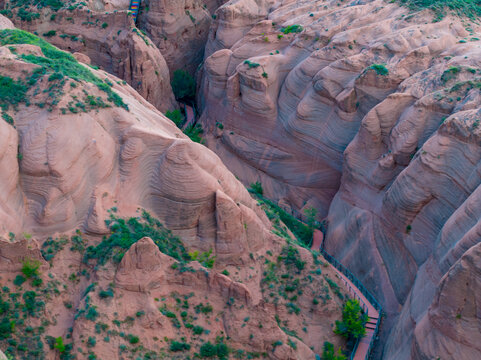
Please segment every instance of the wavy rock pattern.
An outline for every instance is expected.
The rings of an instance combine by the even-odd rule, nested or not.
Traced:
[[[56,32],[55,36],[46,37],[47,41],[64,50],[81,54],[81,61],[95,65],[108,72],[126,81],[147,100],[160,110],[164,112],[177,106],[171,88],[169,70],[166,62],[160,51],[147,37],[134,27],[133,21],[126,11],[118,12],[105,12],[110,6],[97,7],[100,2],[94,2],[87,8],[81,8],[73,10],[60,10],[52,21],[50,13],[44,14],[38,19],[28,22],[22,21],[16,16],[12,17],[16,26],[25,30],[42,34],[52,31]],[[124,10],[129,9],[127,4]]]
[[[184,69],[194,74],[203,59],[204,51],[214,11],[228,0],[180,0],[176,1],[163,0],[159,1],[144,1],[144,11],[141,11],[138,18],[138,27],[145,31],[160,50],[168,65],[171,73],[178,69]],[[147,6],[149,11],[145,10]]]
[[[453,278],[470,278],[477,273],[474,248],[480,240],[479,186],[481,182],[481,148],[479,118],[481,111],[481,49],[476,39],[479,28],[467,20],[449,17],[435,24],[429,11],[410,14],[406,9],[381,1],[352,1],[342,4],[332,1],[255,1],[239,0],[230,2],[219,8],[209,36],[199,99],[203,109],[202,121],[208,133],[208,144],[244,183],[262,182],[265,193],[299,215],[306,206],[315,206],[328,223],[326,247],[355,273],[381,301],[389,315],[385,322],[383,359],[424,359],[440,357],[470,359],[479,357],[479,310],[467,310],[457,323],[466,323],[466,330],[457,325],[450,333],[440,319],[445,312],[456,312],[457,301],[466,298],[467,308],[474,309],[466,288],[456,289],[446,286]],[[281,28],[296,24],[303,25],[301,34],[281,34]],[[472,291],[479,294],[479,282],[469,280]]]
[[[37,45],[0,46],[0,75],[21,81],[26,91],[25,100],[15,106],[2,96],[0,128],[0,271],[3,297],[12,290],[24,292],[11,297],[26,300],[14,306],[26,313],[28,306],[25,294],[37,299],[38,312],[27,318],[9,339],[19,336],[22,342],[31,340],[22,332],[30,323],[43,325],[30,356],[58,358],[58,350],[47,345],[48,336],[64,338],[71,354],[83,359],[95,356],[104,359],[123,359],[126,348],[132,356],[183,358],[200,351],[202,345],[222,337],[232,350],[250,357],[263,353],[275,360],[315,359],[325,341],[331,341],[336,347],[345,346],[345,340],[332,333],[332,323],[341,317],[343,299],[348,290],[319,256],[276,235],[264,211],[216,155],[207,148],[192,141],[130,86],[102,70],[90,70],[98,79],[96,84],[67,78],[68,69],[61,80],[47,73],[32,84],[26,82],[39,66],[25,61],[24,54],[44,55]],[[112,230],[104,223],[113,213],[124,219],[139,215],[139,208],[144,208],[178,236],[188,251],[213,251],[209,269],[195,261],[179,262],[161,252],[151,239],[145,237],[136,242],[116,261],[97,262],[88,255],[95,245],[106,245]],[[28,259],[42,259],[38,273],[21,284],[21,274]],[[175,338],[190,345],[181,355],[171,348]],[[2,319],[17,318],[11,310]],[[100,79],[105,80],[106,90],[99,89]],[[10,302],[3,302],[1,306],[9,311]],[[9,352],[19,355],[16,349],[9,348]]]

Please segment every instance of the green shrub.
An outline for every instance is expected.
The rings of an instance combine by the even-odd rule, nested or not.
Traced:
[[[40,261],[32,259],[26,258],[22,263],[22,268],[21,270],[27,279],[38,276],[39,275]]]
[[[200,326],[197,325],[192,328],[194,334],[196,335],[200,335],[204,332],[204,328],[201,326]]]
[[[171,111],[167,111],[165,115],[168,118],[174,122],[176,126],[180,128],[183,123],[185,118],[184,116],[179,109],[178,109]]]
[[[23,294],[22,298],[24,299],[25,308],[24,306],[24,311],[28,314],[34,316],[36,316],[37,312],[41,310],[45,305],[46,304],[42,301],[38,301],[37,298],[37,294],[33,291],[27,291]]]
[[[68,238],[52,239],[54,238],[49,237],[42,245],[41,253],[45,260],[49,261],[53,259],[57,253],[63,249],[65,245],[68,241]]]
[[[388,69],[386,68],[385,64],[374,64],[370,66],[367,68],[375,71],[377,75],[387,76],[389,73]]]
[[[203,130],[201,125],[199,124],[191,124],[184,130],[184,134],[188,136],[192,141],[203,144],[205,142],[204,141],[201,135],[203,134]]]
[[[173,74],[173,78],[171,83],[174,94],[177,99],[184,99],[186,98],[191,99],[195,98],[195,94],[196,86],[194,78],[185,70],[176,70]]]
[[[61,353],[64,353],[66,349],[64,344],[63,342],[63,338],[60,336],[55,339],[55,344],[52,346],[56,349]]]
[[[89,337],[88,338],[87,343],[87,347],[95,347],[96,343],[96,338],[91,336]]]
[[[113,292],[112,288],[108,288],[107,290],[100,290],[99,293],[99,297],[103,299],[114,296],[114,292]]]
[[[23,103],[29,104],[27,96],[28,87],[23,81],[19,80],[16,81],[11,78],[0,75],[0,106],[4,111],[8,110],[11,104],[16,110],[18,104]]]
[[[368,317],[362,310],[358,300],[354,300],[350,299],[344,303],[342,314],[342,321],[336,321],[336,327],[334,331],[335,333],[344,337],[348,339],[359,339],[365,336],[366,332],[365,325],[368,319]]]
[[[258,181],[254,183],[250,183],[251,189],[255,194],[263,196],[263,189],[262,184]]]
[[[209,342],[203,344],[200,348],[200,355],[201,357],[212,358],[217,356],[217,350],[216,346],[209,341]]]
[[[56,31],[55,30],[51,30],[43,34],[43,36],[48,37],[52,37],[56,35]]]
[[[26,280],[26,278],[21,275],[17,275],[13,281],[14,285],[19,286],[21,286]]]
[[[456,78],[459,73],[461,72],[462,68],[460,67],[451,66],[446,70],[444,71],[441,77],[441,81],[444,83],[445,83]]]
[[[190,350],[191,346],[190,344],[184,342],[172,341],[170,344],[170,348],[169,346],[170,351],[177,352],[186,350]]]
[[[111,89],[111,85],[109,85],[97,77],[88,69],[79,63],[72,54],[60,50],[50,44],[44,40],[28,32],[16,29],[5,29],[0,31],[0,45],[29,44],[39,46],[44,56],[37,56],[32,54],[24,55],[20,55],[23,61],[39,65],[42,67],[34,71],[28,81],[28,86],[33,86],[39,78],[46,74],[51,74],[56,72],[77,81],[83,81],[95,84],[100,90],[105,92],[108,96],[107,100],[112,102],[117,106],[121,107],[128,111],[128,105],[124,103],[121,97]],[[7,97],[9,103],[14,103],[27,102],[25,96],[28,87],[21,82],[15,82],[9,78],[3,79],[0,76],[0,105],[5,106],[5,99],[2,99],[2,95]],[[5,88],[10,89],[11,94],[5,94],[1,91]],[[12,91],[12,87],[15,87],[15,92]],[[8,109],[8,103],[5,108]]]
[[[104,29],[108,27],[108,23],[104,22],[104,23],[100,26]]]
[[[10,3],[12,8],[22,7],[26,7],[35,6],[39,9],[45,8],[49,8],[56,12],[57,11],[64,6],[63,2],[59,0],[11,0]]]
[[[7,317],[3,317],[0,321],[0,339],[8,339],[14,331],[15,327],[15,322]]]
[[[314,230],[314,229],[318,227],[318,223],[316,218],[318,213],[317,209],[313,208],[314,207],[311,207],[304,209],[304,211],[303,211],[306,218],[306,223],[310,229],[311,228],[313,232]]]
[[[130,343],[131,344],[137,344],[139,341],[140,340],[139,337],[131,334],[128,335],[128,340]]]
[[[406,234],[409,234],[411,232],[412,228],[412,227],[410,224],[406,226]]]
[[[4,112],[2,113],[2,117],[8,124],[12,125],[14,124],[14,120],[13,119],[8,113]]]
[[[260,64],[258,63],[251,62],[250,60],[246,60],[245,59],[244,64],[249,65],[247,66],[251,69],[252,68],[256,68],[260,66]]]
[[[49,76],[48,81],[53,81],[62,80],[64,76],[63,75],[63,74],[56,72],[53,73]]]
[[[43,284],[43,280],[42,279],[38,277],[34,277],[31,282],[32,286],[37,287],[41,286]]]
[[[29,22],[40,17],[40,15],[39,13],[31,12],[28,11],[24,8],[22,7],[18,9],[17,15],[22,21],[26,21]]]
[[[208,303],[205,305],[202,303],[199,304],[194,307],[196,313],[200,313],[207,314],[212,312],[213,310],[213,306]]]
[[[295,25],[290,25],[286,27],[281,29],[281,30],[284,34],[295,33],[299,33],[303,31],[303,27],[302,26],[298,24],[293,24]]]
[[[226,359],[227,359],[230,351],[227,345],[218,339],[217,338],[218,343],[217,344],[213,344],[209,341],[210,342],[205,343],[200,347],[200,351],[199,354],[201,358],[214,358],[216,357],[221,360]]]
[[[346,357],[342,352],[340,347],[337,352],[335,352],[333,344],[329,342],[325,342],[323,346],[323,349],[322,360],[346,360]]]
[[[99,315],[98,311],[96,310],[96,306],[89,306],[89,307],[85,316],[86,319],[91,321],[95,321]]]
[[[190,252],[189,255],[192,261],[197,261],[207,268],[213,268],[215,261],[216,256],[212,256],[212,249],[208,250],[210,251],[200,253],[197,251]]]
[[[123,219],[111,214],[109,220],[106,220],[106,224],[110,227],[111,234],[103,239],[102,242],[95,246],[89,246],[86,250],[84,256],[84,261],[87,262],[91,259],[97,259],[98,263],[102,265],[111,258],[116,262],[120,262],[124,253],[133,244],[144,237],[150,237],[158,247],[160,251],[178,260],[183,261],[190,260],[190,257],[180,239],[172,234],[172,232],[164,227],[158,220],[154,218],[147,212],[144,209],[141,216],[137,218]]]
[[[278,340],[272,344],[273,348],[273,352],[277,346],[282,346],[283,344],[283,342]]]
[[[296,247],[295,247],[291,245],[287,245],[282,248],[282,250],[279,259],[282,260],[287,268],[292,268],[290,267],[294,266],[300,271],[304,269],[306,262],[301,260],[299,252]]]
[[[260,201],[266,214],[273,224],[277,235],[285,237],[287,239],[291,238],[280,223],[281,220],[296,237],[299,243],[309,246],[312,240],[313,234],[313,229],[303,223],[292,215],[287,212],[272,201],[266,198],[258,192],[262,191],[262,187],[257,185],[259,183],[251,184],[249,191],[257,196],[262,201]]]

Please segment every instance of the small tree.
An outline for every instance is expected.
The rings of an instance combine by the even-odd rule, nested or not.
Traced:
[[[335,352],[333,344],[329,342],[325,342],[323,348],[322,360],[347,360],[346,356],[342,353],[341,348],[338,348],[337,352]]]
[[[184,116],[179,109],[178,109],[171,111],[167,111],[165,115],[166,115],[166,117],[173,121],[177,127],[180,127],[184,121]]]
[[[55,342],[53,346],[56,349],[61,353],[65,352],[66,349],[64,344],[63,342],[63,338],[60,336],[55,339]]]
[[[252,183],[250,184],[252,191],[259,195],[263,196],[263,189],[262,184],[258,181],[254,183]]]
[[[21,270],[22,272],[25,276],[27,278],[37,277],[39,274],[39,269],[41,264],[40,261],[27,258],[22,262],[22,266],[23,265]]]
[[[173,74],[173,79],[171,83],[174,94],[176,99],[180,99],[189,98],[194,99],[195,95],[196,86],[194,78],[185,70],[176,70]]]
[[[313,208],[314,207],[309,207],[304,210],[304,214],[306,218],[306,222],[310,229],[314,230],[315,227],[316,229],[319,225],[318,222],[316,218],[318,212],[317,209]]]
[[[356,340],[361,338],[366,335],[365,324],[368,320],[368,316],[362,312],[362,310],[358,300],[350,299],[344,304],[342,314],[342,321],[336,321],[336,327],[334,332],[350,340]]]

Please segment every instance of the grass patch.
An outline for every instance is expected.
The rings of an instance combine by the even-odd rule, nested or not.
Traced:
[[[386,76],[390,73],[389,72],[385,65],[386,64],[373,64],[367,68],[367,70],[371,69],[375,71],[377,75]]]
[[[202,144],[204,143],[204,139],[202,138],[203,130],[201,125],[199,124],[194,124],[196,125],[190,124],[192,125],[187,126],[185,130],[184,129],[184,134],[188,136],[192,141]]]
[[[435,21],[441,21],[449,12],[460,17],[466,17],[476,21],[481,14],[481,3],[477,0],[397,0],[401,5],[405,6],[414,11],[418,11],[428,9],[434,12],[435,16]]]
[[[309,246],[312,240],[313,234],[313,228],[306,225],[292,215],[288,213],[274,202],[264,197],[262,187],[260,183],[251,184],[249,192],[257,197],[266,214],[273,224],[276,234],[289,240],[290,238],[286,230],[281,226],[281,220],[295,236],[299,243],[306,246]]]
[[[12,8],[22,7],[30,8],[28,7],[34,6],[38,8],[39,10],[43,8],[49,8],[55,11],[57,11],[63,7],[65,3],[59,0],[11,0],[10,3]]]
[[[303,31],[303,27],[302,26],[298,24],[293,24],[295,25],[290,25],[286,27],[281,29],[281,30],[284,34],[295,33],[299,33]]]
[[[26,98],[26,93],[29,87],[33,86],[39,78],[45,75],[53,76],[52,80],[60,79],[67,77],[77,81],[84,81],[95,85],[108,96],[107,100],[128,111],[128,105],[124,103],[121,97],[112,90],[110,81],[105,82],[97,77],[86,67],[82,65],[69,53],[62,51],[51,45],[44,40],[28,32],[16,29],[0,30],[0,45],[30,44],[39,46],[43,53],[44,57],[31,54],[20,56],[23,61],[35,64],[41,66],[41,69],[34,71],[28,80],[27,85],[23,84],[20,80],[16,82],[9,78],[0,80],[4,80],[4,84],[0,86],[0,105],[4,103],[1,98],[2,86],[4,90],[12,87],[16,90],[14,96],[13,94],[5,99],[15,106],[20,102],[29,102]]]
[[[156,219],[152,217],[149,213],[143,210],[140,217],[134,217],[127,219],[119,218],[112,214],[106,223],[110,228],[111,233],[108,237],[104,237],[101,243],[96,246],[89,246],[86,250],[83,261],[87,262],[91,259],[96,259],[99,264],[103,265],[108,260],[112,258],[118,264],[127,250],[136,242],[144,237],[150,237],[158,247],[160,251],[180,261],[189,261],[190,257],[180,239],[175,236]]]
[[[260,66],[260,64],[258,63],[251,62],[250,60],[246,60],[245,59],[244,64],[248,65],[249,69],[254,68],[256,68]]]
[[[182,113],[179,109],[178,109],[171,111],[167,111],[165,114],[165,116],[174,122],[176,126],[180,128],[182,125],[185,119],[184,115]]]
[[[4,111],[8,110],[11,104],[16,110],[18,104],[23,103],[29,105],[27,94],[28,88],[26,84],[21,80],[14,80],[11,78],[0,75],[0,106]],[[10,122],[6,119],[9,124]]]

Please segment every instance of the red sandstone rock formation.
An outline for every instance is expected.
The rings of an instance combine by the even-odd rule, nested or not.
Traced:
[[[477,41],[478,26],[470,21],[449,16],[436,23],[428,10],[411,14],[408,10],[382,1],[351,2],[343,4],[333,1],[239,1],[228,2],[216,12],[218,16],[211,28],[199,97],[203,110],[202,121],[208,134],[208,144],[244,183],[261,182],[266,194],[298,215],[307,207],[314,206],[328,222],[326,248],[348,266],[381,301],[389,315],[384,323],[384,340],[392,328],[383,356],[387,359],[480,358],[479,315],[469,311],[451,324],[453,331],[444,330],[434,314],[452,311],[456,299],[471,298],[465,291],[446,288],[446,277],[452,277],[465,255],[472,252],[480,238],[479,186],[481,182],[479,171],[481,155],[479,116],[481,101],[479,90],[481,79],[480,48]],[[300,33],[281,31],[292,25],[302,25]],[[464,264],[466,276],[474,276],[476,269]],[[453,304],[439,300],[439,296],[452,297]],[[479,289],[477,282],[469,282],[476,294]],[[468,330],[460,328],[463,320]]]
[[[79,358],[121,359],[128,355],[175,358],[191,357],[206,341],[226,343],[233,351],[263,353],[272,359],[314,359],[326,340],[343,346],[343,340],[332,333],[332,323],[341,317],[342,302],[347,290],[327,265],[321,268],[322,259],[274,234],[270,223],[263,210],[213,152],[189,139],[169,120],[128,85],[104,71],[91,69],[72,60],[68,68],[51,69],[48,60],[61,55],[48,48],[14,42],[0,47],[0,75],[18,85],[18,94],[25,94],[17,101],[2,97],[2,119],[0,124],[0,269],[2,310],[15,318],[15,310],[25,315],[23,320],[2,326],[1,348],[18,344],[10,352],[53,359],[62,354],[74,354]],[[161,252],[152,239],[144,236],[127,249],[115,246],[114,255],[101,261],[93,255],[115,230],[111,221],[140,218],[140,208],[146,209],[176,235],[188,251],[211,252],[216,261],[207,267],[195,261],[181,262]],[[171,350],[176,341],[190,345],[180,354]],[[292,281],[295,290],[283,290]],[[66,349],[57,344],[61,336]],[[292,263],[292,256],[299,262],[296,268]],[[289,249],[291,258],[284,260]],[[264,280],[269,272],[272,280]]]

